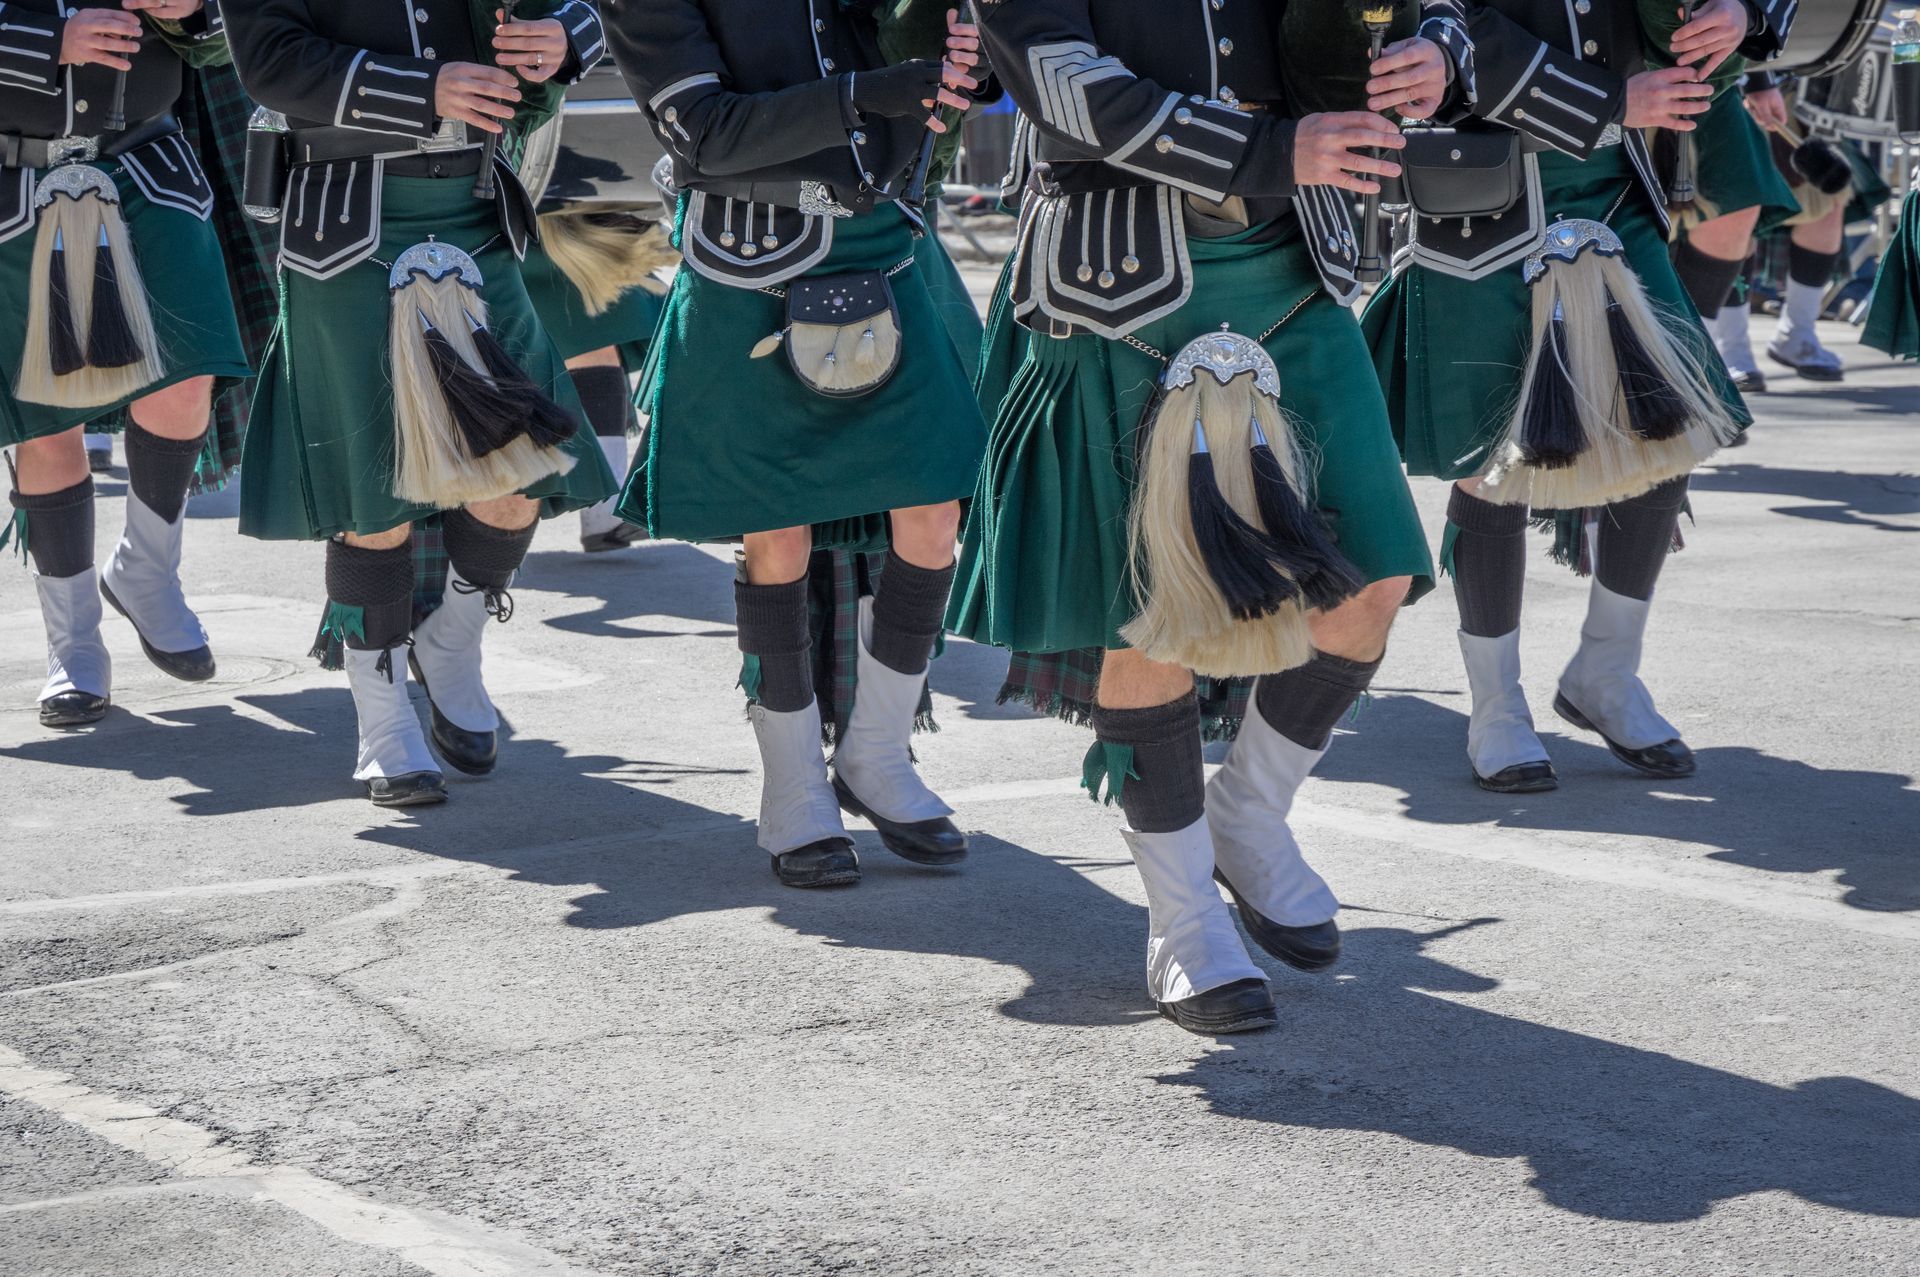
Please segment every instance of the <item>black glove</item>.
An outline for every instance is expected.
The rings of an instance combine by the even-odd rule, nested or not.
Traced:
[[[931,109],[927,104],[935,99],[940,87],[943,67],[941,61],[915,60],[878,70],[857,72],[849,75],[851,100],[856,110],[864,116],[899,118],[931,115]]]

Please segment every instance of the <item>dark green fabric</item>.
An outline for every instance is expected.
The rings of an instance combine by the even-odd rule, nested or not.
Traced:
[[[638,371],[644,364],[663,306],[663,298],[642,288],[630,289],[606,311],[597,316],[589,315],[578,290],[548,255],[532,245],[521,268],[525,286],[541,324],[565,361],[609,347],[619,348],[629,372]]]
[[[1370,77],[1371,37],[1361,17],[1363,4],[1337,3],[1295,3],[1284,5],[1280,21],[1278,47],[1283,82],[1287,87],[1290,111],[1295,117],[1323,111],[1357,111],[1367,109],[1366,83]],[[1416,34],[1421,18],[1421,6],[1411,0],[1387,0],[1392,15],[1383,39],[1383,47]]]
[[[1494,446],[1502,438],[1519,391],[1530,344],[1530,298],[1518,262],[1488,277],[1471,282],[1419,266],[1408,266],[1374,296],[1362,317],[1401,452],[1410,474],[1458,479],[1482,473]],[[1600,219],[1628,192],[1610,223],[1623,242],[1627,260],[1653,302],[1695,346],[1735,419],[1744,424],[1751,420],[1675,274],[1655,211],[1643,196],[1623,147],[1606,147],[1584,162],[1552,151],[1539,156],[1547,216]]]
[[[0,357],[0,446],[56,434],[90,421],[112,418],[131,401],[184,380],[209,375],[218,378],[215,396],[250,374],[235,318],[220,246],[214,226],[178,209],[151,204],[116,161],[95,165],[113,176],[120,193],[122,211],[151,303],[153,319],[167,369],[165,377],[135,395],[100,408],[64,409],[17,401],[12,393],[26,337],[32,260],[38,233],[30,227],[0,246]]]
[[[982,324],[979,312],[957,268],[938,234],[930,232],[920,243],[918,255],[923,271],[926,287],[964,369],[970,371],[976,368],[981,358],[982,342]]]
[[[1903,204],[1900,222],[1879,263],[1868,315],[1861,338],[1862,345],[1904,358],[1920,358],[1920,270],[1915,266],[1920,247],[1920,192],[1909,192]]]
[[[986,420],[993,421],[1010,388],[1015,373],[1025,358],[1029,332],[1017,322],[1013,314],[1010,292],[1016,258],[1010,255],[1004,264],[991,297],[979,357],[975,363],[974,381],[976,397]]]
[[[621,515],[659,537],[711,541],[788,526],[861,523],[879,512],[964,498],[972,492],[985,434],[964,368],[928,287],[926,269],[915,263],[890,279],[903,326],[901,362],[894,376],[880,390],[856,399],[834,399],[812,392],[797,379],[782,350],[756,361],[747,357],[753,346],[785,324],[783,299],[754,290],[722,285],[683,268],[675,280],[640,390],[646,444],[618,505]],[[834,249],[813,275],[890,268],[917,251],[906,217],[891,207],[834,223]]]
[[[1697,171],[1697,191],[1703,216],[1714,216],[1760,207],[1762,224],[1771,223],[1798,212],[1800,206],[1791,186],[1776,168],[1765,132],[1755,123],[1745,107],[1741,90],[1735,85],[1717,95],[1706,114],[1698,118],[1694,134]]]
[[[1669,50],[1672,36],[1684,22],[1679,4],[1672,0],[1638,0],[1639,17],[1645,36],[1645,55],[1649,68],[1661,68],[1673,66],[1675,61]],[[1742,80],[1748,68],[1748,60],[1739,54],[1732,54],[1719,65],[1709,79],[1717,91],[1735,85]],[[1704,0],[1700,0],[1695,8],[1704,7]]]
[[[1161,368],[1156,360],[1122,343],[1084,335],[1063,339],[1033,337],[993,428],[963,548],[949,628],[969,639],[1029,652],[1125,646],[1117,631],[1134,615],[1126,529],[1137,427]],[[1137,332],[1138,339],[1169,355],[1224,323],[1247,336],[1259,335],[1299,303],[1306,303],[1265,343],[1281,372],[1283,406],[1301,423],[1308,452],[1319,459],[1316,498],[1348,556],[1368,580],[1411,575],[1414,598],[1431,588],[1433,568],[1425,537],[1397,459],[1362,337],[1351,313],[1323,294],[1303,241],[1255,243],[1244,237],[1191,243],[1195,288],[1182,310]]]
[[[580,418],[578,401],[561,357],[539,324],[516,260],[500,235],[494,207],[471,198],[472,179],[388,178],[383,191],[384,227],[377,256],[325,281],[283,271],[281,322],[257,389],[244,457],[249,477],[242,490],[241,532],[264,539],[325,539],[343,531],[369,535],[434,512],[393,497],[394,424],[388,353],[390,312],[386,262],[432,235],[477,255],[491,330],[535,382]],[[566,449],[578,462],[570,474],[546,479],[526,493],[542,500],[546,517],[597,503],[618,488],[594,435],[583,424]]]

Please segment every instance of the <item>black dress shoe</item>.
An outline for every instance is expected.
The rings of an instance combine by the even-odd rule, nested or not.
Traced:
[[[1240,1033],[1275,1027],[1277,1019],[1271,994],[1265,980],[1249,978],[1208,990],[1189,998],[1173,1002],[1155,1001],[1159,1014],[1190,1032],[1205,1035]]]
[[[1579,728],[1599,734],[1611,753],[1622,762],[1646,775],[1661,779],[1679,779],[1693,776],[1698,771],[1694,752],[1679,738],[1647,747],[1633,748],[1622,745],[1609,738],[1569,701],[1563,692],[1556,696],[1553,708],[1562,719]]]
[[[856,852],[849,839],[830,837],[772,856],[772,869],[783,885],[798,888],[814,888],[856,884],[861,876]]]
[[[406,807],[439,804],[446,801],[447,796],[442,775],[438,772],[422,771],[391,777],[377,777],[365,781],[369,798],[377,807]]]
[[[90,473],[109,473],[112,468],[112,451],[110,447],[103,449],[87,449],[87,456]]]
[[[152,645],[140,631],[136,622],[134,626],[144,653],[152,664],[168,675],[183,681],[198,682],[210,680],[216,674],[216,663],[208,645],[203,645],[190,651],[174,653],[161,651]],[[110,605],[131,623],[133,619],[116,598],[103,580],[100,585],[102,595]]]
[[[482,776],[490,774],[496,768],[498,751],[498,733],[494,731],[476,732],[462,728],[448,720],[432,702],[432,695],[417,661],[410,653],[408,659],[413,678],[427,692],[430,708],[431,738],[436,749],[448,764],[465,775]]]
[[[1757,394],[1766,393],[1768,389],[1765,375],[1758,369],[1730,373],[1730,379],[1735,388],[1743,394]]]
[[[1492,777],[1480,776],[1476,771],[1475,780],[1480,787],[1491,792],[1508,794],[1545,792],[1555,790],[1558,786],[1557,775],[1551,762],[1543,760],[1519,764],[1503,769]]]
[[[39,722],[48,727],[76,727],[98,722],[105,716],[110,706],[110,699],[75,689],[59,693],[39,703]]]
[[[868,809],[837,774],[833,777],[833,787],[840,806],[843,810],[872,824],[889,850],[915,863],[928,866],[948,866],[964,860],[968,853],[968,840],[949,818],[939,817],[917,822],[903,823],[889,820]]]
[[[1261,948],[1284,963],[1304,972],[1319,972],[1334,965],[1340,954],[1340,933],[1336,920],[1305,926],[1287,926],[1274,922],[1249,904],[1225,876],[1216,869],[1214,879],[1227,889],[1240,914],[1243,925]]]
[[[635,525],[623,522],[606,532],[581,535],[582,550],[588,553],[600,553],[628,548],[647,538],[644,530]]]

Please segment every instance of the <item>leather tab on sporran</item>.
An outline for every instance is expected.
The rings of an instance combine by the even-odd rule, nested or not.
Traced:
[[[70,409],[102,407],[130,398],[163,378],[166,370],[154,328],[150,304],[113,179],[99,168],[77,163],[54,168],[38,181],[35,196],[37,227],[27,302],[29,321],[14,392],[20,401]]]
[[[559,447],[577,431],[575,419],[529,379],[487,327],[482,275],[472,256],[454,246],[431,240],[404,251],[390,269],[391,319],[390,345],[395,406],[396,448],[393,494],[402,501],[448,508],[516,493],[550,476],[570,472],[576,460]]]

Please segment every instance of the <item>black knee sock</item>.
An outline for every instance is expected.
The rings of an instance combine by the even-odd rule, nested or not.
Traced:
[[[1262,676],[1255,687],[1255,705],[1264,720],[1283,736],[1306,749],[1324,749],[1330,742],[1333,728],[1369,686],[1381,662],[1357,662],[1318,651],[1307,664],[1281,673]]]
[[[1805,286],[1824,288],[1831,280],[1839,253],[1803,247],[1797,243],[1789,242],[1788,273],[1790,279]]]
[[[362,611],[361,635],[348,630],[343,637],[344,646],[364,650],[384,651],[404,643],[412,629],[412,599],[414,579],[413,549],[409,543],[390,550],[367,549],[336,540],[328,543],[325,576],[329,598],[336,604]]]
[[[1603,587],[1623,596],[1641,600],[1651,599],[1660,572],[1672,548],[1674,533],[1687,496],[1688,480],[1686,475],[1661,484],[1643,495],[1607,506],[1600,512],[1596,576]]]
[[[1673,262],[1677,276],[1702,316],[1710,317],[1717,314],[1735,281],[1743,271],[1746,259],[1730,260],[1713,257],[1697,249],[1690,240],[1682,240],[1673,252]]]
[[[873,631],[869,650],[876,660],[901,674],[916,675],[926,671],[933,646],[940,633],[956,565],[934,570],[925,569],[909,563],[890,551],[885,561],[873,605]]]
[[[1200,818],[1204,810],[1204,777],[1198,701],[1192,692],[1175,701],[1151,708],[1116,709],[1095,705],[1090,716],[1093,728],[1102,745],[1122,747],[1131,751],[1131,772],[1123,777],[1109,775],[1109,788],[1116,791],[1130,828],[1141,833],[1165,833],[1184,829]]]
[[[205,443],[206,431],[190,440],[167,439],[151,433],[129,419],[124,435],[130,489],[134,496],[169,523],[177,521],[185,505],[186,495]]]
[[[1447,519],[1458,530],[1453,542],[1452,573],[1461,631],[1474,636],[1496,638],[1512,633],[1519,626],[1524,588],[1528,508],[1524,505],[1499,505],[1479,499],[1454,486],[1450,496]]]
[[[623,367],[591,366],[572,370],[571,375],[593,433],[599,437],[625,436],[634,417],[634,412],[627,375]]]
[[[503,529],[484,523],[463,508],[446,511],[442,518],[443,541],[451,566],[465,581],[489,591],[506,590],[524,560],[537,531],[538,519],[520,529]]]
[[[740,581],[735,584],[738,644],[743,652],[758,659],[761,679],[754,698],[768,710],[781,713],[799,712],[813,702],[815,696],[811,672],[811,638],[809,626],[808,579],[804,577],[792,583],[759,586]]]
[[[49,494],[27,495],[14,491],[11,495],[12,506],[26,513],[26,544],[38,574],[50,578],[69,578],[87,571],[94,563],[95,513],[93,479],[89,477],[68,488]]]

